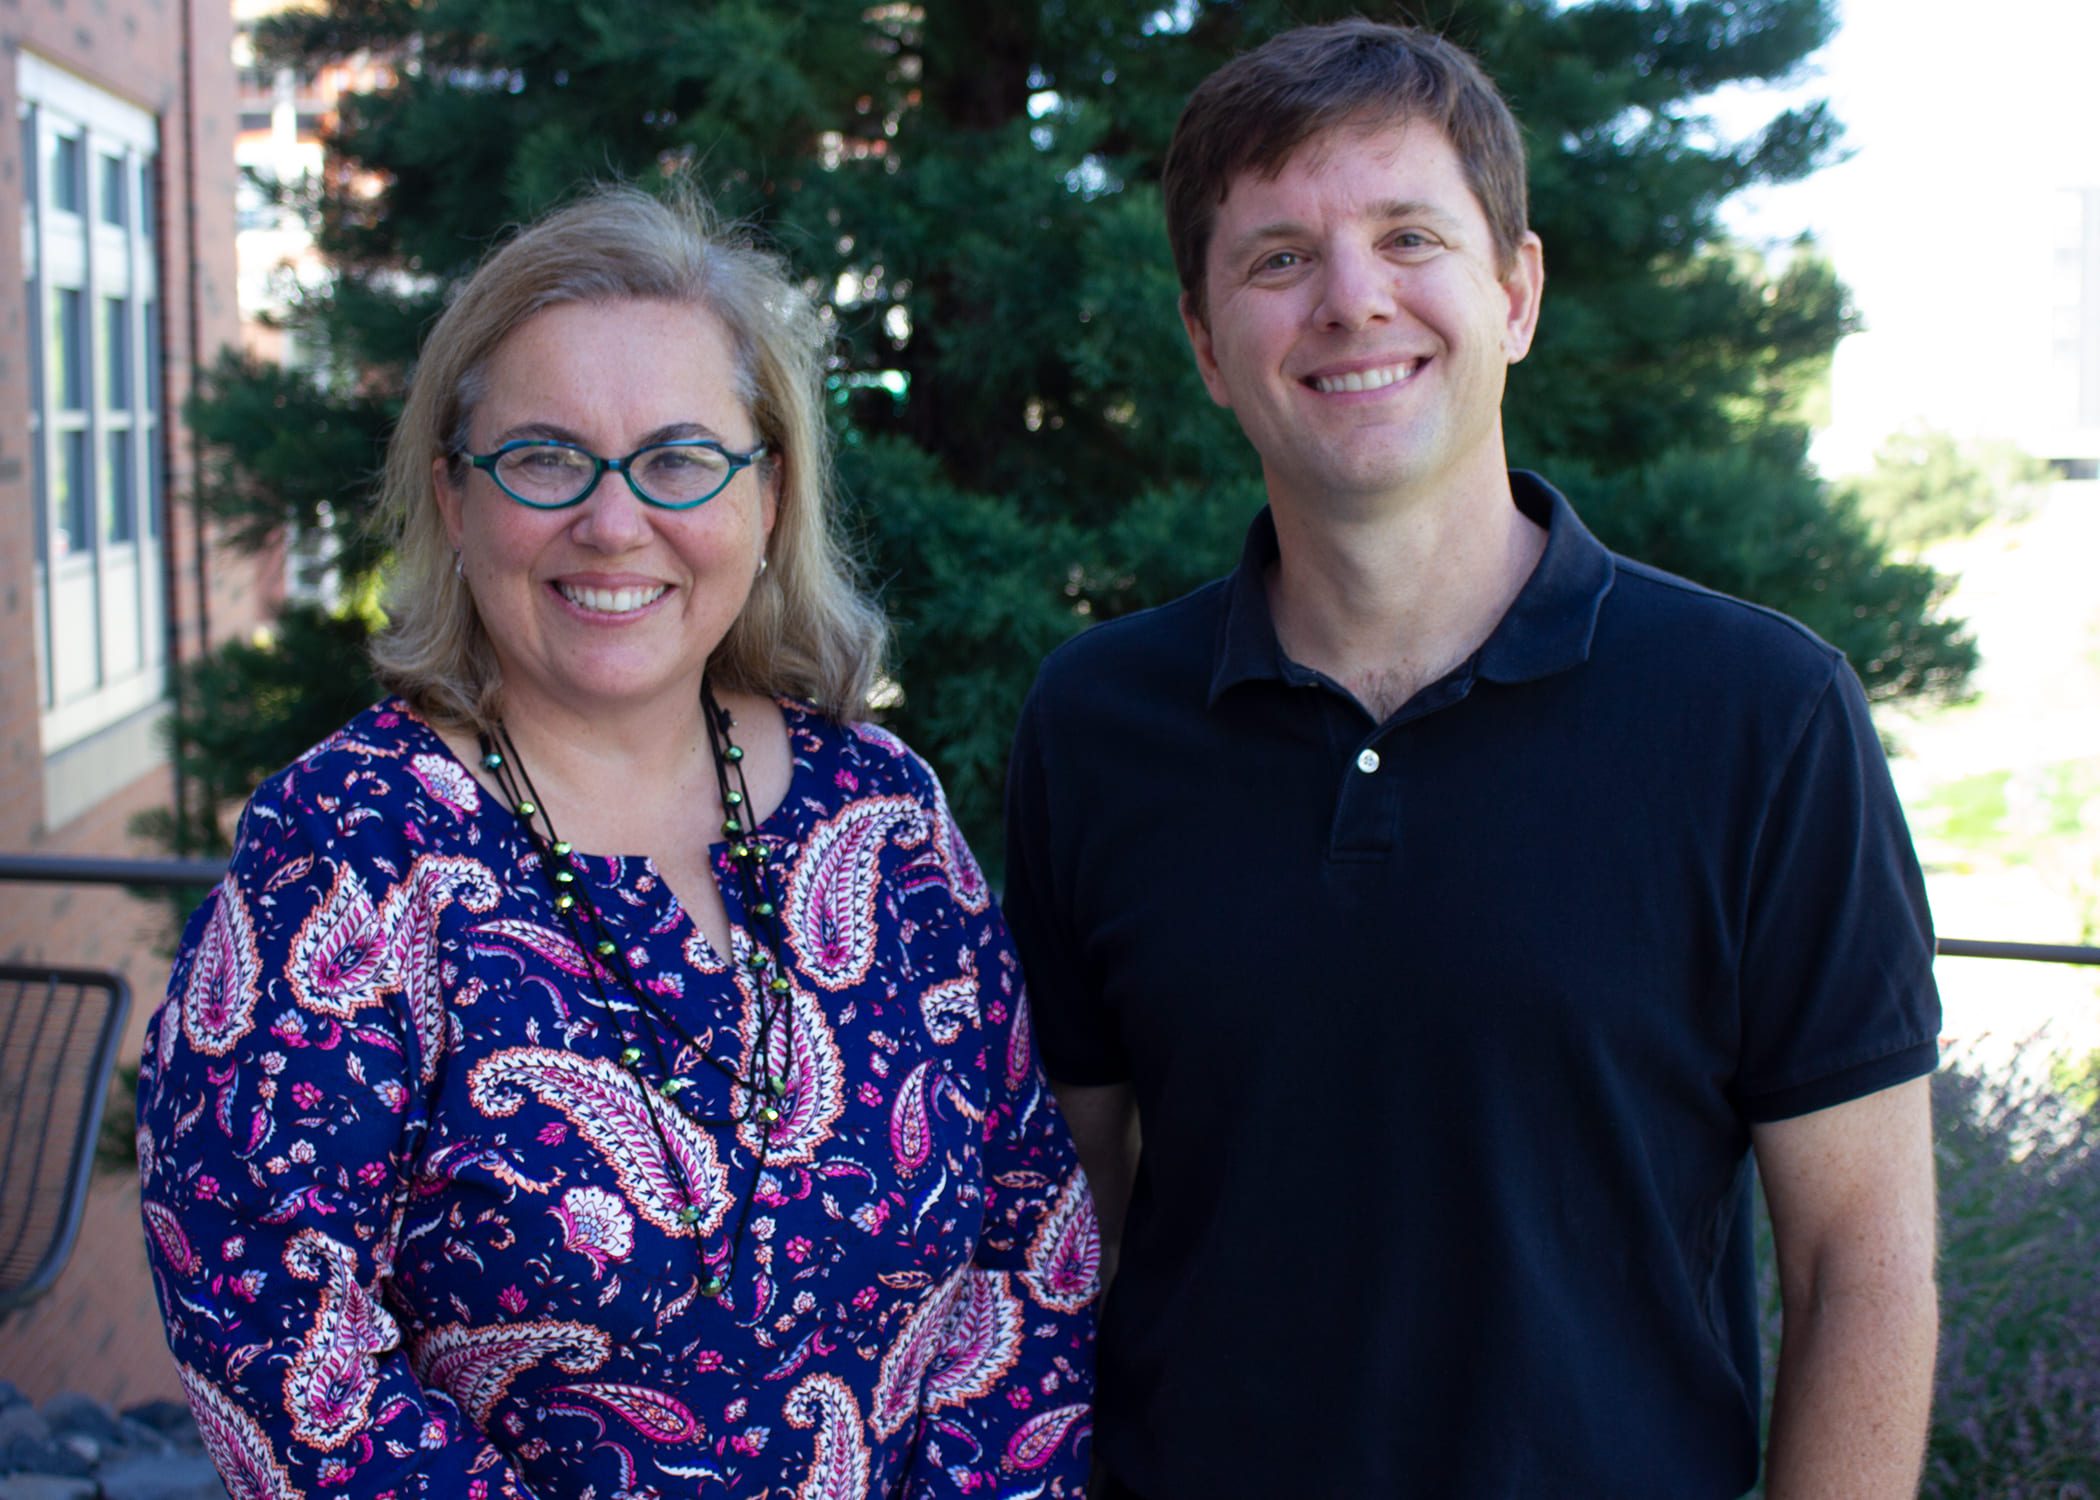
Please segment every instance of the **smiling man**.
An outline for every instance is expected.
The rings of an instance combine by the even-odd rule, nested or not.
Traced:
[[[1544,480],[1505,469],[1500,412],[1506,371],[1531,345],[1545,281],[1542,244],[1526,225],[1522,141],[1506,106],[1469,56],[1425,32],[1356,22],[1289,32],[1216,73],[1191,96],[1168,156],[1164,191],[1190,346],[1211,397],[1234,412],[1261,462],[1269,497],[1233,574],[1166,608],[1097,627],[1048,660],[1022,717],[1010,776],[1007,911],[1025,960],[1042,1052],[1092,1178],[1114,1281],[1104,1314],[1097,1448],[1109,1497],[1737,1497],[1759,1478],[1760,1375],[1751,1243],[1753,1161],[1773,1220],[1785,1322],[1764,1474],[1769,1498],[1906,1496],[1915,1490],[1934,1359],[1933,1202],[1928,1095],[1939,1021],[1923,887],[1858,683],[1840,655],[1792,622],[1607,553]]]

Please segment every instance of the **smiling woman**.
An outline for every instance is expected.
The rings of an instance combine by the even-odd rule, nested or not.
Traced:
[[[929,768],[862,713],[883,632],[830,537],[816,321],[778,263],[686,212],[616,189],[594,194],[511,240],[471,279],[431,334],[388,459],[387,493],[401,560],[377,664],[395,693],[257,790],[225,882],[191,921],[140,1072],[142,1199],[170,1341],[210,1450],[235,1494],[429,1497],[804,1493],[928,1497],[1006,1488],[1073,1497],[1087,1476],[1097,1244],[1090,1198],[1034,1057],[1021,980],[1005,927]]]

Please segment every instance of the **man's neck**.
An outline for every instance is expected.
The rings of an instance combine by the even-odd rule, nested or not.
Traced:
[[[1462,663],[1485,642],[1517,596],[1543,553],[1547,533],[1515,507],[1504,472],[1497,470],[1491,482],[1381,507],[1354,509],[1302,504],[1271,494],[1280,554],[1266,581],[1272,617],[1286,656],[1339,682],[1382,722],[1418,691]]]

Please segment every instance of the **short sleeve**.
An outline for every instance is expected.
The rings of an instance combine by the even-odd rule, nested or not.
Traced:
[[[1055,728],[1046,722],[1044,684],[1040,677],[1022,712],[1009,765],[1006,793],[1007,827],[1006,883],[1002,901],[1026,978],[1044,1070],[1059,1083],[1100,1086],[1129,1080],[1130,1063],[1098,984],[1091,979],[1075,933],[1069,876],[1072,864],[1067,843],[1077,825],[1072,810],[1056,808],[1049,765],[1055,748]]]
[[[1758,1124],[1827,1108],[1930,1072],[1936,1064],[1940,1009],[1932,972],[1934,941],[1922,876],[1863,692],[1849,667],[1839,659],[1782,772],[1756,838],[1740,974],[1743,1037],[1735,1093],[1743,1117]]]

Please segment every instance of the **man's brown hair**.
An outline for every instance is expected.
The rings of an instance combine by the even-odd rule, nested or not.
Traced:
[[[1438,126],[1450,141],[1492,230],[1498,269],[1506,275],[1528,226],[1526,169],[1520,129],[1500,93],[1469,53],[1429,31],[1356,19],[1286,31],[1222,67],[1196,88],[1180,116],[1163,168],[1162,184],[1168,232],[1180,282],[1196,315],[1207,323],[1206,260],[1217,214],[1233,179],[1248,171],[1271,177],[1308,141],[1337,127],[1378,126],[1418,120]]]

